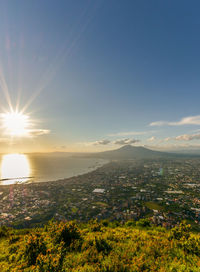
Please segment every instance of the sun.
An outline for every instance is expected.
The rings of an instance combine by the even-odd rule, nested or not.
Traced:
[[[16,111],[12,111],[12,112],[5,113],[1,115],[2,119],[3,128],[6,134],[10,135],[11,136],[17,136],[17,137],[21,136],[25,136],[27,135],[29,131],[28,128],[30,127],[30,123],[29,116],[28,116]]]

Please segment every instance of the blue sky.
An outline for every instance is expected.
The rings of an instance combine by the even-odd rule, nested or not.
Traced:
[[[26,139],[12,139],[6,147],[7,149],[30,151],[97,151],[115,148],[127,143],[149,146],[153,148],[168,149],[191,147],[195,148],[199,147],[200,133],[200,110],[199,106],[200,92],[200,19],[199,14],[200,2],[179,0],[167,1],[132,0],[122,1],[115,0],[105,1],[74,0],[56,1],[47,0],[39,1],[8,0],[0,2],[0,67],[1,75],[0,86],[1,98],[0,105],[3,111],[8,108],[5,96],[5,81],[14,108],[20,100],[19,111],[25,107],[25,111],[35,123],[35,130],[42,132]],[[7,139],[2,130],[1,140],[3,148]]]

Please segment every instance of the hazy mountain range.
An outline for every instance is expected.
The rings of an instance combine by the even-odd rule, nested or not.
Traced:
[[[169,152],[164,152],[152,150],[141,146],[138,146],[126,145],[118,149],[103,152],[82,154],[80,155],[82,156],[106,159],[115,159],[120,160],[120,159],[124,160],[129,159],[150,159],[169,158],[176,158],[187,157],[200,156],[200,155],[194,154],[185,154]],[[78,155],[77,153],[78,157],[80,154]]]
[[[200,150],[185,150],[167,151],[169,152],[152,150],[148,148],[140,146],[139,146],[126,145],[122,147],[114,150],[112,150],[101,152],[92,153],[72,152],[62,152],[40,153],[32,153],[32,156],[44,156],[65,157],[81,157],[92,158],[113,159],[118,159],[116,160],[124,159],[122,160],[131,159],[150,159],[169,158],[196,157],[200,157]]]

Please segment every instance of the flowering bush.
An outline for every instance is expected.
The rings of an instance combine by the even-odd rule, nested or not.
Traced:
[[[9,233],[9,229],[5,226],[1,226],[3,227],[0,227],[0,238],[7,237]]]
[[[39,235],[41,234],[35,233],[33,234],[31,234],[27,237],[25,245],[24,256],[28,263],[28,265],[34,265],[39,254],[46,254],[46,246],[45,244],[42,236]]]
[[[55,244],[58,244],[62,242],[67,246],[70,246],[71,244],[72,243],[76,241],[74,240],[78,240],[81,239],[80,232],[75,223],[76,222],[69,222],[67,223],[61,222],[59,223],[51,223],[48,230],[50,235],[52,239]]]
[[[96,221],[85,224],[78,225],[73,222],[52,222],[44,228],[39,229],[32,229],[27,234],[17,230],[13,230],[13,234],[15,238],[11,244],[8,237],[0,240],[0,262],[1,272],[5,272],[9,271],[16,272],[134,272],[166,272],[170,271],[177,272],[200,272],[200,236],[190,232],[190,226],[183,223],[169,231],[161,228],[149,227],[148,223],[145,230],[146,220],[134,228],[134,224],[126,224],[112,227],[112,223],[100,224]]]
[[[184,222],[183,222],[178,226],[174,227],[171,231],[170,238],[171,239],[179,240],[188,239],[190,235],[190,231],[191,227],[188,223],[188,225]]]

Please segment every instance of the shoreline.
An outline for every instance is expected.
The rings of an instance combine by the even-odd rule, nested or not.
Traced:
[[[66,177],[54,180],[42,181],[30,182],[18,184],[12,184],[15,185],[27,185],[32,184],[30,185],[39,184],[47,184],[51,183],[52,184],[60,182],[64,182],[70,180],[74,178],[78,178],[83,176],[94,172],[109,164],[112,161],[108,161],[103,164],[86,172],[79,174],[68,177]]]
[[[31,181],[7,184],[1,184],[0,182],[0,188],[4,187],[17,186],[21,186],[39,184],[51,184],[61,182],[67,181],[72,179],[73,178],[77,178],[81,176],[86,175],[90,173],[92,173],[106,165],[110,163],[112,161],[108,160],[105,160],[105,162],[102,162],[101,165],[97,165],[96,167],[87,167],[90,169],[88,169],[83,172],[79,174],[72,175],[68,177],[65,177],[53,180],[37,181],[39,180],[33,181]],[[4,179],[7,180],[11,180],[9,179]],[[101,160],[103,160],[102,158]]]

